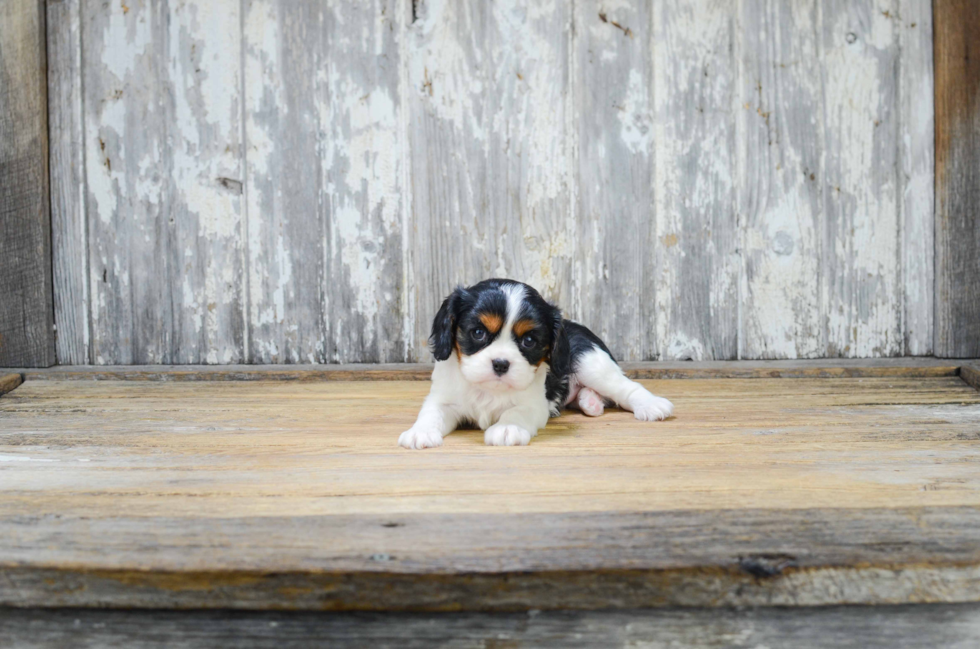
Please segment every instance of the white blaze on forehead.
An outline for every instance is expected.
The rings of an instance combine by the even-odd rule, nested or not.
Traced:
[[[517,284],[507,284],[500,287],[507,299],[507,308],[506,321],[505,325],[502,329],[502,333],[509,331],[516,320],[523,304],[526,292],[524,286]]]

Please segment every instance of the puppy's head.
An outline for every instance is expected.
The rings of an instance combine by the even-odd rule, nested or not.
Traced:
[[[446,361],[455,351],[464,379],[489,391],[523,390],[530,386],[539,371],[547,372],[550,365],[567,356],[560,309],[549,304],[530,286],[509,280],[490,279],[468,288],[458,288],[445,300],[434,321],[430,341],[436,360]]]

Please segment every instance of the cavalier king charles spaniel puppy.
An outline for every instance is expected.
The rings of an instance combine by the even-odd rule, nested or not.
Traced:
[[[526,445],[564,406],[575,406],[588,416],[601,416],[605,406],[614,404],[633,412],[636,419],[644,421],[662,420],[673,414],[672,402],[653,394],[625,376],[604,343],[586,327],[563,318],[559,309],[547,303],[533,287],[507,279],[488,279],[468,288],[459,287],[444,301],[433,322],[430,343],[436,360],[430,391],[413,426],[400,435],[399,445],[413,450],[441,446],[444,437],[459,427],[480,426],[486,445]]]

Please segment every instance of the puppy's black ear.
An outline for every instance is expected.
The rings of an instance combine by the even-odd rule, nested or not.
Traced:
[[[467,292],[461,287],[457,287],[444,301],[434,319],[429,341],[434,357],[439,361],[447,360],[451,354],[455,343],[456,335],[456,325]]]
[[[553,321],[551,351],[549,363],[552,373],[559,377],[570,373],[571,369],[571,353],[569,343],[563,322],[563,317],[561,311],[557,307],[553,307]]]

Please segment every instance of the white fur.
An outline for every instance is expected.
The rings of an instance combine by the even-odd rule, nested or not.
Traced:
[[[399,444],[405,448],[420,449],[435,447],[464,420],[474,421],[485,433],[485,444],[493,446],[527,445],[547,423],[550,415],[545,386],[549,366],[545,362],[536,367],[528,363],[517,347],[510,332],[524,298],[524,289],[517,284],[502,287],[508,298],[507,319],[494,342],[472,356],[459,357],[454,350],[447,360],[437,362],[432,375],[432,387],[413,426],[399,436]],[[636,419],[647,421],[668,418],[674,409],[669,401],[653,395],[639,384],[625,377],[621,369],[604,350],[595,348],[577,359],[576,372],[569,380],[570,390],[566,405],[574,403],[588,416],[599,416],[604,412],[604,398],[633,413]],[[509,371],[500,377],[494,373],[491,362],[497,358],[510,361]]]
[[[464,355],[458,362],[463,378],[470,383],[481,387],[484,391],[498,393],[527,390],[534,381],[540,369],[531,365],[521,353],[511,334],[512,327],[517,318],[524,296],[524,288],[519,285],[506,285],[500,288],[507,297],[507,318],[499,333],[492,343],[477,353],[469,356]],[[492,360],[509,360],[510,366],[505,375],[499,376],[493,371]]]
[[[470,420],[485,430],[485,444],[490,445],[526,445],[548,421],[549,411],[545,389],[545,381],[549,369],[547,363],[533,368],[530,384],[523,389],[504,389],[494,384],[471,383],[464,374],[455,350],[446,361],[437,362],[432,375],[432,387],[415,424],[399,437],[399,444],[405,448],[422,449],[441,445],[443,437],[453,431],[461,421]]]

